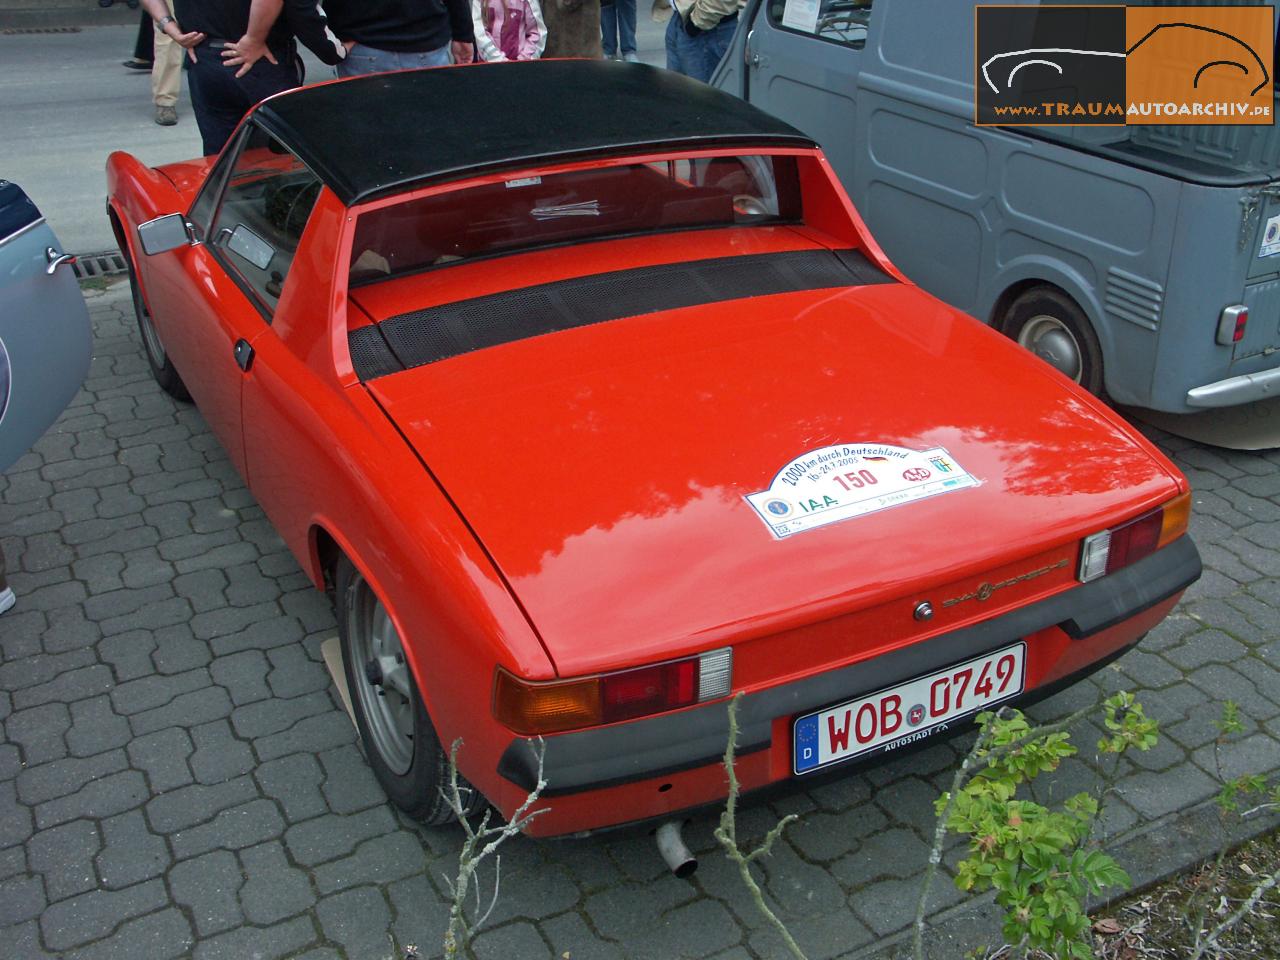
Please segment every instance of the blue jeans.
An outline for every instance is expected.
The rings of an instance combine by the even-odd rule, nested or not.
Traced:
[[[336,66],[338,77],[349,77],[391,71],[448,65],[453,62],[448,42],[435,50],[420,52],[395,52],[376,49],[357,43],[348,52],[346,58]]]
[[[637,7],[636,0],[614,0],[614,2],[600,7],[601,17],[603,50],[606,57],[613,57],[620,47],[622,54],[636,51],[636,25]]]
[[[677,12],[672,14],[666,33],[667,68],[707,83],[727,51],[737,27],[738,18],[736,14],[723,20],[710,30],[704,31],[692,37],[685,32],[681,18]]]

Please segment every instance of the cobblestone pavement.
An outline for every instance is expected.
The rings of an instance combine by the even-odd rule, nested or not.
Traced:
[[[133,958],[402,958],[413,943],[425,957],[437,954],[446,915],[446,883],[459,842],[457,829],[419,830],[390,810],[362,759],[320,659],[319,643],[335,629],[326,600],[312,590],[192,407],[176,405],[153,385],[138,345],[125,284],[88,294],[98,339],[90,378],[59,424],[0,481],[0,530],[20,603],[0,621],[0,952],[4,957]],[[1159,747],[1122,764],[1102,828],[1137,879],[1150,878],[1203,854],[1218,837],[1204,801],[1216,790],[1212,719],[1227,696],[1241,703],[1249,733],[1221,755],[1227,775],[1280,767],[1280,454],[1231,454],[1162,437],[1196,488],[1193,529],[1208,568],[1177,613],[1112,668],[1036,709],[1043,717],[1064,713],[1102,689],[1137,688],[1164,730]],[[632,832],[568,841],[513,841],[502,858],[502,896],[474,950],[480,958],[771,958],[783,955],[710,837],[715,815],[702,814],[687,832],[704,863],[690,883],[666,876],[648,838]],[[932,827],[932,803],[960,748],[943,743],[867,772],[749,807],[741,814],[741,832],[755,838],[786,812],[804,815],[762,867],[769,896],[813,958],[893,953],[912,909]],[[957,957],[993,930],[986,907],[966,907],[946,880],[939,883],[932,939],[936,956]],[[1057,798],[1098,782],[1092,766],[1073,759],[1044,785]]]

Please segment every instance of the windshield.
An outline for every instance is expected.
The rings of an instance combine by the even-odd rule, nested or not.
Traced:
[[[350,281],[355,284],[485,256],[571,242],[672,230],[799,221],[800,199],[795,157],[753,156],[689,157],[590,168],[469,187],[384,207],[361,215],[356,225]]]

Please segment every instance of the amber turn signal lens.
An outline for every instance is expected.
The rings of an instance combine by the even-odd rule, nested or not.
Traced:
[[[599,684],[597,677],[567,682],[554,681],[541,683],[522,681],[500,667],[496,671],[492,710],[498,721],[517,733],[529,736],[599,724],[601,711]]]
[[[1161,548],[1184,534],[1188,531],[1191,506],[1191,495],[1188,491],[1164,505],[1161,530],[1159,535],[1157,548]]]

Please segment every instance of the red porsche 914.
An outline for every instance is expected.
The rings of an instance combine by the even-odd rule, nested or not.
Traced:
[[[926,739],[991,706],[1045,694],[1115,659],[1167,615],[1202,567],[1188,528],[1189,484],[1175,467],[1121,418],[1026,351],[914,286],[884,258],[814,143],[784,123],[709,86],[640,64],[552,61],[410,71],[322,84],[273,97],[252,110],[219,157],[150,168],[124,152],[108,158],[109,216],[129,263],[143,347],[161,387],[194,402],[315,586],[332,592],[357,724],[372,768],[394,803],[424,822],[445,821],[443,745],[462,737],[458,768],[483,797],[509,816],[536,781],[535,741],[544,737],[545,807],[529,832],[551,836],[658,817],[723,798],[728,699],[742,692],[739,772],[744,789],[814,775]]]

